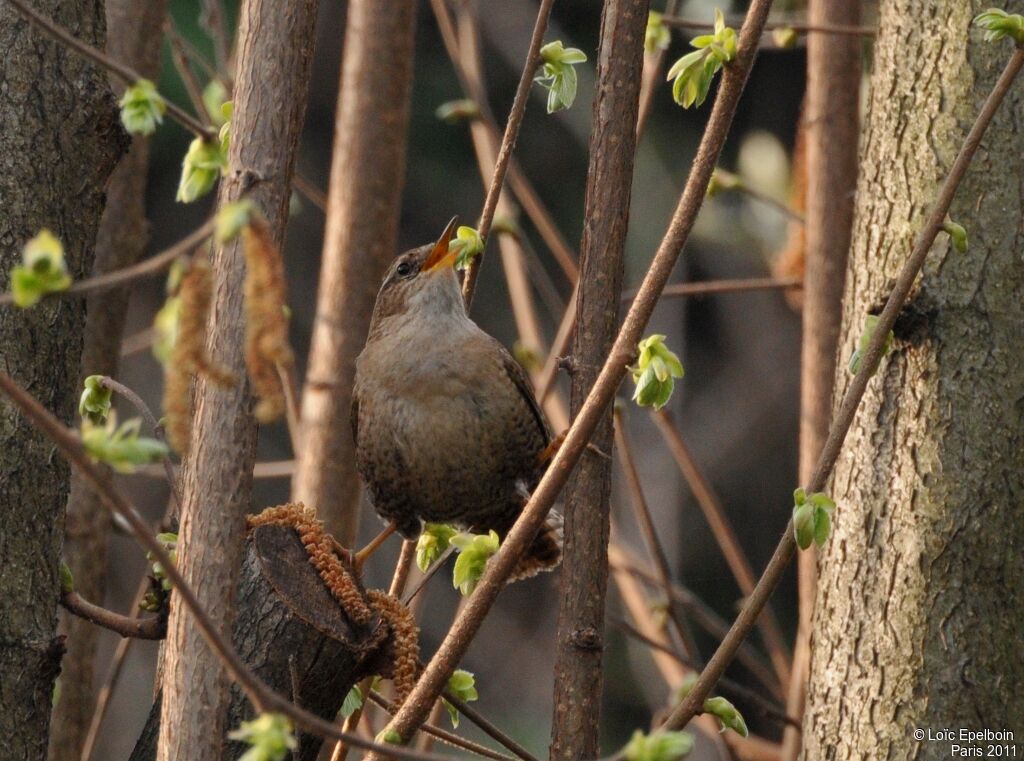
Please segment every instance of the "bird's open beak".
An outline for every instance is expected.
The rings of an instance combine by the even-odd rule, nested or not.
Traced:
[[[421,268],[421,272],[439,271],[444,267],[452,267],[457,256],[457,251],[449,251],[450,243],[454,235],[458,222],[458,217],[454,216],[451,220],[433,247],[429,255],[424,262]]]

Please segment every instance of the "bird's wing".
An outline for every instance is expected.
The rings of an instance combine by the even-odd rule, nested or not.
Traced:
[[[532,414],[535,419],[545,445],[551,441],[551,433],[545,417],[536,398],[530,379],[523,368],[504,347],[497,340],[492,338],[499,351],[504,370],[524,401],[529,407]]]

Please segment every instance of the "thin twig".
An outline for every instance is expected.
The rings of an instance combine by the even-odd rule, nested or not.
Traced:
[[[183,43],[183,39],[170,17],[164,27],[169,46],[173,64],[185,88],[194,109],[205,124],[213,124],[213,119],[203,98],[202,89],[188,60],[188,52]]]
[[[210,219],[186,237],[158,254],[130,266],[78,281],[63,291],[48,294],[43,298],[57,298],[106,290],[142,278],[159,274],[168,268],[177,258],[187,255],[205,241],[213,232],[216,220]],[[0,293],[0,306],[14,304],[13,293]]]
[[[759,693],[727,677],[722,677],[719,684],[723,692],[730,694],[747,701],[766,717],[772,718],[784,724],[792,726],[799,730],[801,726],[799,721],[787,715],[782,707],[766,699]],[[610,615],[608,621],[620,630],[649,647],[664,653],[686,666],[696,669],[694,662],[674,649],[652,639],[624,620]]]
[[[821,491],[829,478],[868,385],[881,360],[889,333],[908,298],[915,281],[942,226],[956,192],[992,119],[1024,64],[1024,49],[1016,48],[972,126],[940,190],[935,204],[916,241],[912,252],[903,266],[877,322],[859,372],[855,375],[837,411],[813,476],[805,489],[809,493]],[[728,634],[710,660],[691,692],[664,722],[663,726],[672,729],[681,728],[691,719],[731,661],[740,643],[748,634],[781,578],[796,549],[791,520],[753,593],[748,598]]]
[[[467,649],[522,554],[533,540],[613,398],[635,354],[637,345],[693,227],[705,197],[705,192],[725,141],[752,64],[771,0],[752,0],[745,23],[739,34],[737,58],[725,69],[715,102],[683,192],[667,231],[651,264],[643,285],[628,314],[597,379],[561,446],[498,552],[489,562],[483,578],[428,665],[413,691],[389,726],[405,737],[426,718],[436,698]]]
[[[802,214],[770,195],[754,188],[743,182],[739,176],[726,170],[719,168],[715,170],[715,177],[722,179],[720,193],[735,192],[743,194],[761,203],[770,207],[793,222],[801,225],[805,224],[805,219]]]
[[[691,297],[698,298],[711,295],[741,293],[768,290],[777,290],[800,289],[803,285],[800,277],[773,278],[740,278],[680,283],[667,285],[661,295],[661,299],[684,297]],[[623,294],[623,301],[634,298],[638,291],[632,290]]]
[[[6,0],[22,16],[50,36],[120,79],[128,87],[143,78],[133,69],[115,60],[109,56],[74,36],[68,31],[31,7],[23,0]],[[212,127],[201,123],[175,104],[165,100],[167,114],[193,133],[205,140],[212,140],[216,138],[217,131]]]
[[[231,35],[224,18],[225,12],[220,0],[202,0],[202,7],[201,22],[213,42],[217,66],[221,71],[229,69],[229,64],[231,45]]]
[[[638,143],[644,131],[654,103],[654,97],[661,83],[666,49],[656,48],[653,53],[645,53],[636,130],[636,138]],[[662,16],[672,17],[677,13],[680,0],[667,0]]]
[[[275,366],[281,385],[285,404],[286,422],[294,458],[298,460],[301,444],[301,429],[300,406],[297,376],[294,362],[284,364],[277,362]]]
[[[161,615],[145,618],[125,616],[90,602],[74,591],[63,591],[60,598],[60,604],[70,612],[103,628],[119,634],[122,638],[130,638],[150,640],[160,640],[166,636],[166,617]]]
[[[423,575],[419,582],[402,600],[402,604],[409,605],[423,589],[432,576],[436,574],[455,550],[455,546],[449,546],[442,554],[428,569]]]
[[[536,757],[499,729],[474,708],[447,690],[443,692],[443,698],[450,703],[469,721],[516,756],[524,761],[539,761]]]
[[[772,31],[778,29],[791,29],[799,34],[816,33],[839,35],[850,35],[872,37],[877,33],[876,27],[857,25],[819,24],[811,24],[801,20],[791,19],[775,19],[767,22],[764,27],[764,31]],[[661,21],[668,26],[683,29],[701,30],[714,28],[713,22],[688,19],[665,14]],[[730,25],[735,25],[739,20],[735,18],[728,18],[725,22]]]
[[[625,476],[635,514],[649,554],[654,561],[659,583],[667,598],[671,598],[672,583],[671,572],[665,551],[658,537],[636,465],[630,439],[625,429],[625,421],[621,410],[617,406],[614,413],[615,446],[620,455],[619,464]],[[696,663],[698,669],[702,664],[699,650],[690,626],[679,617],[674,606],[669,603],[666,609],[669,617],[692,663]]]
[[[496,160],[494,172],[477,228],[482,239],[486,241],[489,235],[494,213],[524,114],[534,74],[540,62],[540,50],[554,0],[541,0],[529,48]],[[483,257],[482,253],[471,261],[463,283],[463,293],[467,308],[471,305],[480,266]]]
[[[453,746],[467,751],[481,757],[493,759],[497,761],[507,761],[515,757],[505,755],[454,734],[432,724],[426,723],[420,728],[421,731]],[[371,690],[368,698],[392,715],[396,714],[397,706],[375,690]]]
[[[327,198],[324,192],[317,187],[313,182],[297,171],[293,175],[292,184],[294,188],[298,192],[314,205],[317,209],[326,214],[327,208]]]
[[[92,463],[76,436],[8,375],[0,370],[0,389],[29,420],[54,443],[61,452],[92,484],[111,513],[119,515],[127,522],[135,538],[162,566],[180,600],[195,619],[200,632],[231,677],[240,687],[258,712],[279,712],[291,719],[297,727],[325,738],[342,739],[356,747],[411,761],[452,761],[449,757],[433,754],[417,753],[396,745],[381,745],[358,736],[341,732],[336,726],[294,704],[268,686],[251,671],[231,645],[216,628],[160,542],[153,536],[136,510],[114,487],[109,477]]]
[[[134,390],[107,376],[101,376],[100,384],[126,399],[134,408],[140,412],[154,433],[155,437],[162,442],[166,441],[164,428],[145,402]],[[167,454],[161,458],[164,472],[175,506],[180,506],[181,501],[173,462]]]
[[[664,409],[651,415],[698,504],[739,587],[744,596],[751,594],[756,584],[757,579],[750,563],[718,497],[710,483],[695,461],[679,430]],[[781,630],[771,608],[765,610],[758,623],[780,684],[788,684],[790,669],[790,659]]]

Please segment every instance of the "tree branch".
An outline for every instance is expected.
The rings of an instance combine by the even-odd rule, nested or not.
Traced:
[[[775,19],[767,22],[764,27],[764,31],[771,31],[776,29],[785,28],[791,29],[798,33],[814,33],[830,35],[846,35],[872,37],[877,31],[874,27],[846,24],[810,23],[794,19]],[[700,30],[713,28],[714,23],[677,17],[670,15],[664,15],[662,21],[665,25],[682,29]],[[736,18],[729,18],[726,23],[732,25],[738,22]]]
[[[118,634],[122,637],[151,640],[162,640],[166,634],[166,618],[162,616],[139,618],[125,616],[90,602],[74,591],[66,591],[61,594],[60,602],[63,607],[75,615]]]
[[[972,126],[950,171],[939,192],[937,200],[916,241],[913,250],[903,267],[880,315],[867,350],[862,358],[860,370],[853,379],[835,416],[812,477],[805,488],[808,493],[821,491],[826,485],[869,382],[880,362],[888,336],[907,299],[932,245],[942,226],[957,189],[965,174],[986,130],[1024,63],[1024,50],[1017,48],[1012,55]],[[692,691],[664,722],[663,726],[670,729],[680,729],[691,719],[727,667],[740,643],[747,635],[779,582],[796,548],[791,520],[767,567],[729,632],[708,664]]]

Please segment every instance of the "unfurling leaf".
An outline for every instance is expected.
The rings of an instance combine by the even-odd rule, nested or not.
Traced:
[[[207,112],[216,127],[220,127],[226,122],[228,117],[223,112],[224,103],[228,102],[229,94],[225,84],[219,79],[211,79],[202,92],[202,99]]]
[[[282,761],[299,745],[293,733],[291,721],[284,715],[276,713],[263,713],[251,721],[243,721],[239,728],[230,732],[227,738],[245,743],[251,746],[248,751],[240,757],[239,761]]]
[[[961,225],[947,218],[943,225],[943,229],[949,236],[954,249],[958,253],[963,254],[968,251],[968,235],[966,229]]]
[[[799,39],[797,32],[791,27],[782,26],[775,28],[772,32],[773,42],[781,49],[791,49],[795,47]]]
[[[865,319],[865,326],[858,340],[857,347],[852,355],[848,364],[848,369],[851,374],[855,374],[859,371],[862,359],[869,346],[879,320],[878,316],[868,314]],[[893,331],[890,331],[885,341],[882,352],[883,357],[890,351],[894,337]]]
[[[231,241],[241,233],[242,229],[250,223],[252,216],[256,212],[256,208],[252,202],[246,199],[224,205],[217,212],[215,224],[215,238],[218,243],[225,243]]]
[[[794,492],[794,505],[792,517],[796,542],[801,549],[808,549],[813,542],[819,546],[824,545],[831,533],[831,515],[835,508],[835,504],[827,494],[820,492],[814,493],[808,496],[802,488],[797,488]]]
[[[1017,14],[1010,14],[1003,10],[996,8],[991,8],[975,17],[974,25],[986,30],[984,38],[988,42],[1000,40],[1005,37],[1011,37],[1017,45],[1024,45],[1024,16]]]
[[[488,534],[476,535],[469,533],[460,533],[450,538],[450,543],[456,547],[459,553],[453,571],[453,586],[459,589],[463,596],[468,596],[472,592],[483,575],[488,559],[498,551],[500,543],[499,536],[495,531],[491,530]]]
[[[736,34],[734,29],[725,25],[724,18],[720,10],[716,9],[715,16],[714,33],[693,38],[690,43],[696,50],[679,59],[668,71],[666,79],[673,82],[673,97],[677,104],[687,109],[693,105],[700,106],[706,98],[715,74],[726,64],[734,60],[737,54]]]
[[[155,132],[157,126],[161,124],[166,110],[166,102],[157,90],[153,82],[147,79],[141,78],[126,89],[119,103],[121,109],[120,116],[123,125],[128,132],[134,134],[149,135]]]
[[[648,20],[645,32],[644,48],[647,53],[653,53],[659,50],[666,50],[671,42],[671,33],[668,27],[663,22],[663,15],[655,11],[649,11]]]
[[[80,398],[79,409],[80,416],[89,419],[93,424],[102,425],[110,411],[113,391],[102,383],[103,375],[90,375],[84,381],[84,389]]]
[[[401,736],[395,729],[386,728],[376,735],[375,741],[379,744],[387,744],[400,745],[404,743]]]
[[[458,251],[454,267],[459,270],[464,270],[468,268],[472,259],[483,252],[485,245],[478,231],[474,228],[467,226],[461,226],[457,229],[456,236],[449,244],[449,251]]]
[[[416,563],[421,571],[426,572],[433,563],[448,549],[451,538],[457,534],[457,530],[445,524],[426,523],[417,542],[416,555]]]
[[[709,198],[717,195],[722,192],[737,190],[744,188],[743,179],[736,174],[717,168],[713,171],[706,193]]]
[[[192,142],[184,158],[182,172],[176,197],[179,202],[190,203],[207,194],[213,187],[222,172],[226,167],[226,153],[220,142],[208,142],[197,136]]]
[[[638,345],[638,358],[636,366],[629,368],[636,386],[633,398],[640,406],[650,406],[657,410],[663,408],[668,402],[674,389],[674,379],[683,377],[684,373],[683,367],[677,355],[664,344],[665,335],[655,334],[640,341]]]
[[[22,264],[14,267],[11,272],[11,284],[14,303],[19,307],[26,308],[33,306],[48,294],[65,290],[73,283],[67,271],[63,245],[49,230],[43,229],[24,246],[22,257]]]
[[[151,564],[151,570],[153,579],[158,582],[163,592],[169,592],[172,587],[172,582],[161,563],[152,552],[147,552],[146,558]],[[156,538],[168,555],[172,563],[177,564],[177,550],[178,534],[171,532],[165,532],[157,534]]]
[[[59,566],[59,579],[62,593],[70,593],[74,591],[74,581],[72,572],[67,563],[62,560]]]
[[[339,711],[339,716],[347,719],[349,717],[362,707],[364,700],[362,693],[358,684],[353,686],[347,694]]]
[[[623,754],[628,761],[675,761],[687,755],[693,749],[693,738],[685,732],[665,731],[656,731],[649,735],[644,734],[641,730],[636,730],[631,739],[624,749]]]
[[[716,696],[705,700],[702,707],[703,712],[716,716],[721,723],[723,732],[727,729],[731,729],[745,739],[749,733],[742,715],[729,700],[723,697]]]
[[[478,693],[475,686],[475,678],[472,673],[462,669],[457,669],[450,677],[447,684],[447,691],[464,702],[471,702],[478,700]],[[459,724],[459,713],[457,708],[445,699],[444,704],[449,716],[453,728],[457,728]]]
[[[167,455],[168,449],[164,443],[155,439],[140,436],[141,419],[134,418],[117,427],[116,415],[112,411],[103,426],[92,424],[88,418],[82,420],[82,444],[93,460],[104,463],[121,473],[131,473],[140,465],[152,463]]]
[[[548,90],[547,108],[548,114],[572,107],[577,91],[577,75],[574,66],[586,61],[587,57],[581,50],[574,48],[564,48],[562,41],[554,41],[543,46],[540,51],[543,64],[541,72],[533,80]]]

